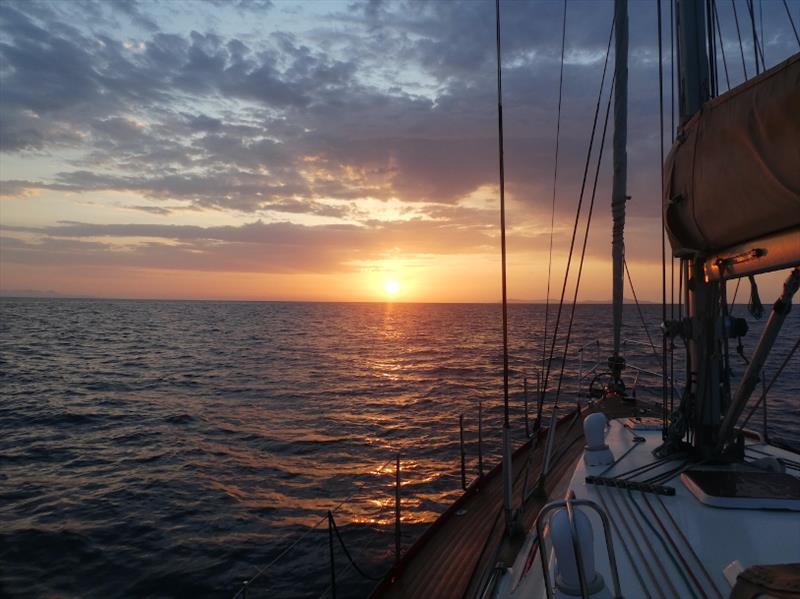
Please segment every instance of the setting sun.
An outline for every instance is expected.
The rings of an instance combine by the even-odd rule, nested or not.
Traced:
[[[389,280],[384,283],[384,289],[387,295],[394,297],[399,292],[400,288],[399,283],[395,280]]]

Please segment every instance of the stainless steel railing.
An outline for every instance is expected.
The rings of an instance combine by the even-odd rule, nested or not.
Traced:
[[[554,595],[547,556],[546,539],[544,532],[545,523],[549,524],[552,513],[558,509],[566,509],[580,582],[581,595],[584,599],[588,599],[590,593],[586,578],[586,571],[581,548],[581,543],[575,523],[574,511],[575,507],[585,507],[595,512],[602,522],[610,569],[614,590],[614,598],[622,598],[617,564],[608,516],[603,509],[591,500],[577,499],[568,496],[565,500],[550,502],[541,509],[536,521],[536,528],[540,545],[539,550],[543,572],[545,587],[548,599],[553,599]]]

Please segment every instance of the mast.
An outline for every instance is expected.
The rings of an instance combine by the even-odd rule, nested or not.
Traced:
[[[679,58],[678,62],[679,80],[679,127],[700,110],[703,103],[709,99],[709,75],[708,58],[706,54],[705,3],[694,0],[676,0],[677,29]]]
[[[676,0],[680,123],[665,171],[663,206],[665,222],[671,237],[674,255],[681,258],[687,282],[687,320],[666,323],[665,331],[672,336],[681,336],[687,343],[687,383],[676,424],[660,453],[664,454],[683,449],[686,428],[696,457],[739,461],[743,458],[743,445],[735,425],[756,383],[800,282],[800,222],[796,204],[800,186],[796,165],[796,139],[800,129],[800,119],[793,110],[800,59],[797,55],[718,99],[708,101],[713,92],[707,52],[705,18],[706,3],[693,0]],[[753,353],[750,363],[735,393],[731,394],[727,351],[728,339],[747,333],[746,321],[728,316],[725,280],[795,266]],[[707,167],[724,151],[725,169],[717,170]],[[740,209],[750,201],[764,204],[749,211]],[[720,215],[732,214],[734,218],[723,220]],[[754,130],[747,123],[759,122]],[[763,186],[763,181],[778,183]]]
[[[512,465],[511,438],[509,420],[509,362],[507,312],[507,284],[506,251],[505,198],[503,122],[502,97],[501,31],[500,18],[500,0],[495,0],[496,14],[496,37],[498,137],[499,179],[500,211],[501,249],[502,322],[503,348],[503,364],[504,418],[502,433],[503,445],[503,460],[502,464],[503,484],[503,505],[505,517],[506,531],[511,533],[514,516],[511,505],[512,499]]]
[[[625,206],[627,199],[627,154],[626,150],[627,136],[628,68],[628,23],[627,0],[615,0],[615,62],[614,113],[613,155],[612,212],[613,221],[612,238],[612,247],[613,347],[613,357],[608,361],[616,383],[624,363],[620,355],[620,343],[622,320],[624,281],[624,240]]]
[[[722,346],[718,324],[720,316],[720,282],[706,280],[704,269],[704,256],[699,252],[687,257],[687,310],[689,321],[688,351],[689,355],[688,391],[695,404],[694,421],[688,423],[694,434],[693,444],[702,456],[712,452],[721,417],[724,410],[721,383],[721,366]],[[709,98],[709,79],[708,58],[706,52],[705,3],[692,0],[676,0],[677,29],[679,57],[679,104],[680,128],[694,115]]]

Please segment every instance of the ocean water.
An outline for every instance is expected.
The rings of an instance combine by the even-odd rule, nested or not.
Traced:
[[[327,510],[334,507],[337,525],[356,562],[371,576],[382,574],[392,563],[394,547],[394,458],[401,457],[403,547],[407,547],[460,493],[458,414],[464,414],[469,476],[475,474],[477,405],[484,406],[484,451],[487,468],[497,461],[502,411],[502,362],[499,305],[269,303],[2,299],[0,311],[0,595],[27,597],[233,596],[240,584],[281,555],[250,588],[249,597],[320,597],[329,593]],[[541,362],[544,305],[510,305],[512,428],[517,445],[524,439],[523,377],[534,378]],[[580,305],[577,310],[560,403],[574,406],[578,376],[609,354],[610,308],[604,305]],[[769,396],[772,437],[800,447],[800,362],[797,355]],[[625,306],[627,361],[655,372],[659,369],[634,306]],[[358,576],[338,546],[335,557],[338,597],[364,597],[375,583]],[[766,369],[769,378],[800,333],[800,310],[794,310]],[[641,398],[660,394],[660,378],[643,373],[637,387]],[[644,318],[657,346],[660,306],[645,305]],[[749,353],[764,322],[752,322],[743,346]],[[734,373],[742,373],[745,364],[734,356]]]

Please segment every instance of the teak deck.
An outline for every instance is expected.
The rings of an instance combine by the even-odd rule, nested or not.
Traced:
[[[512,539],[504,538],[505,525],[502,507],[502,478],[498,464],[490,473],[470,487],[421,537],[373,592],[371,597],[392,598],[458,599],[477,595],[484,586],[497,562],[510,563],[524,540],[523,533]],[[584,408],[579,414],[576,408],[558,420],[550,472],[544,484],[544,496],[531,497],[517,515],[522,530],[529,530],[542,507],[551,500],[563,497],[569,477],[563,476],[570,471],[583,450],[582,416],[595,411],[602,411],[610,418],[635,415],[635,403],[603,401]],[[520,507],[525,477],[524,470],[529,457],[528,490],[533,486],[541,471],[546,431],[540,431],[539,435],[516,450],[513,455],[513,507]]]

